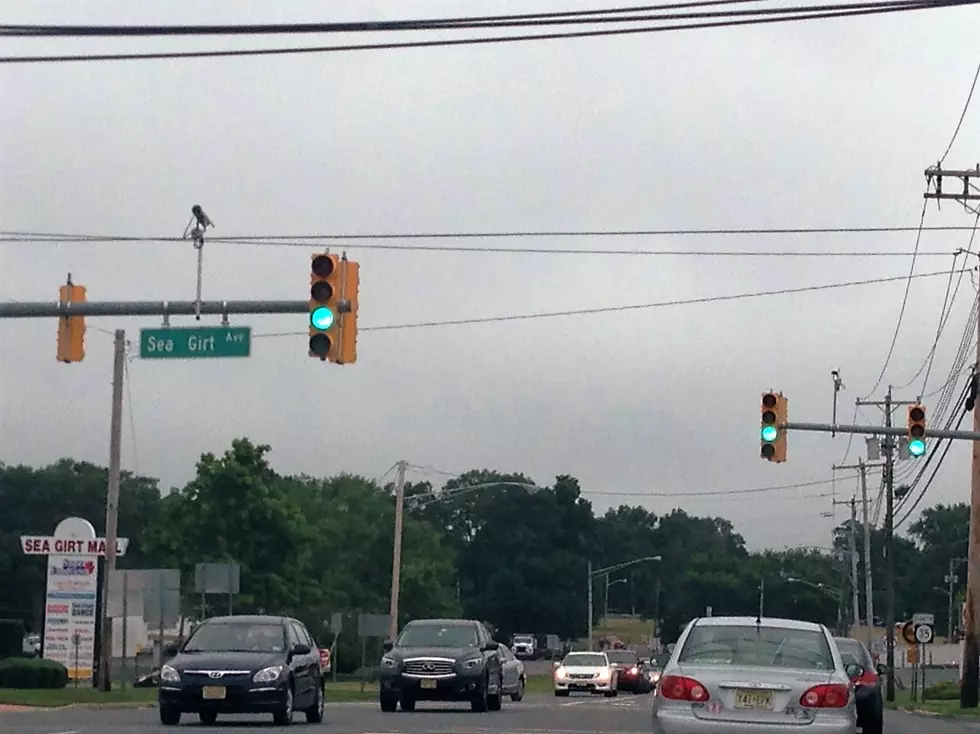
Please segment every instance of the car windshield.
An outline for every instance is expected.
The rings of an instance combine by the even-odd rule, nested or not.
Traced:
[[[618,664],[629,664],[636,665],[638,662],[638,656],[635,652],[624,650],[613,650],[606,653],[607,658],[611,663]]]
[[[784,628],[768,626],[696,625],[691,631],[678,658],[678,662],[699,665],[727,665],[829,670],[834,668],[833,656],[825,635],[821,630]]]
[[[285,648],[285,636],[283,627],[277,624],[267,623],[251,624],[253,623],[203,623],[195,631],[184,647],[182,652],[282,652]]]
[[[514,643],[524,644],[528,644],[533,642],[531,637],[520,636],[514,638]]]
[[[451,648],[474,647],[478,645],[478,640],[475,627],[471,625],[461,625],[411,624],[406,626],[398,640],[398,645],[404,647],[444,647]]]
[[[578,666],[586,666],[591,667],[604,666],[607,664],[606,659],[602,654],[586,653],[569,654],[563,661],[563,665],[567,667]]]

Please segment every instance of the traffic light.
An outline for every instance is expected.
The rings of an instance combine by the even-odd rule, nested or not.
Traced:
[[[310,296],[309,305],[309,356],[318,358],[322,361],[326,361],[334,346],[337,338],[338,304],[340,293],[340,277],[342,273],[338,256],[326,253],[311,254]]]
[[[788,400],[780,393],[769,392],[762,394],[761,413],[761,430],[760,434],[761,444],[760,456],[771,462],[785,462],[787,451],[785,429],[781,426],[787,422],[788,410]]]
[[[339,321],[338,336],[327,358],[332,362],[339,364],[352,364],[356,362],[357,317],[358,305],[359,275],[359,263],[345,259],[341,260],[340,296],[338,302]]]
[[[85,336],[86,326],[84,316],[58,317],[57,347],[57,360],[64,363],[81,362],[85,357]],[[69,283],[59,287],[59,302],[63,304],[70,303],[86,303],[86,287]]]
[[[925,440],[926,422],[925,407],[921,404],[915,404],[907,407],[907,427],[908,449],[909,454],[913,457],[920,457],[924,454],[926,449]]]

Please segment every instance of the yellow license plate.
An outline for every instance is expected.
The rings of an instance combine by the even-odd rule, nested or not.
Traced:
[[[223,700],[226,696],[226,688],[218,686],[204,686],[202,692],[202,698],[206,700]]]
[[[736,690],[735,695],[735,708],[741,709],[769,711],[773,710],[773,693],[770,691]]]
[[[437,681],[432,679],[423,679],[421,682],[421,688],[428,689],[437,689]]]

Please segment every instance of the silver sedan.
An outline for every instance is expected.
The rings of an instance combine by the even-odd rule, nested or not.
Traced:
[[[801,734],[853,734],[856,730],[855,690],[830,632],[821,624],[793,620],[747,617],[710,617],[692,620],[681,635],[657,685],[653,707],[653,731],[657,734]]]

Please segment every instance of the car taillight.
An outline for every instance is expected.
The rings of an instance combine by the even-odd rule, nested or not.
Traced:
[[[847,705],[850,694],[849,688],[839,684],[823,684],[811,688],[804,693],[800,699],[801,706],[809,708],[842,708]]]
[[[673,700],[699,702],[707,701],[710,697],[705,687],[695,679],[683,676],[668,675],[661,678],[659,683],[661,694],[666,699]]]
[[[878,674],[874,671],[867,671],[860,676],[853,679],[855,685],[869,686],[873,687],[877,685],[878,681]]]

